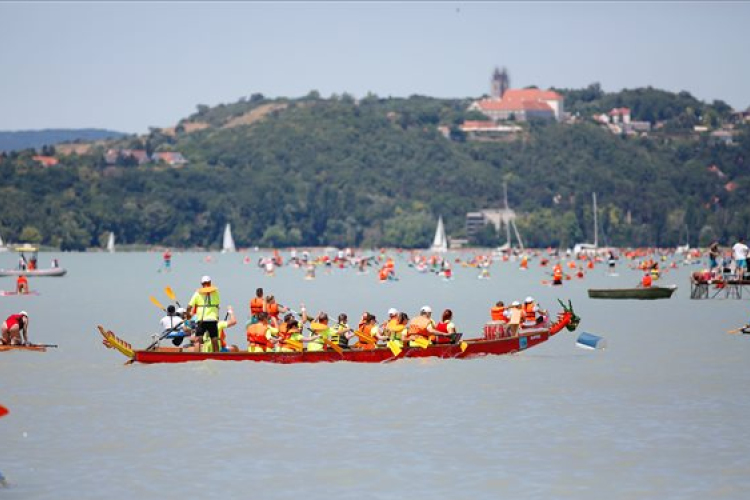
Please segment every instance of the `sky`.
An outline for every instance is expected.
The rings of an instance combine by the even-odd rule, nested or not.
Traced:
[[[750,3],[746,2],[338,2],[160,2],[98,2],[0,3],[0,130],[97,127],[133,133],[147,132],[149,127],[169,127],[195,111],[197,104],[214,105],[233,102],[257,92],[269,97],[301,97],[316,89],[323,97],[346,92],[360,98],[370,92],[382,97],[405,97],[416,94],[438,97],[477,97],[489,93],[490,77],[495,67],[507,67],[512,87],[581,88],[598,81],[605,91],[650,86],[671,91],[687,91],[703,101],[723,100],[738,110],[750,107],[750,29]]]

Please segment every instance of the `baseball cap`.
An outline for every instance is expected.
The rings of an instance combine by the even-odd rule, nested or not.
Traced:
[[[421,308],[421,312],[426,313],[432,313],[432,309],[428,306],[424,306]]]
[[[532,302],[535,300],[530,296],[528,296],[525,300],[526,303]]]
[[[28,317],[28,313],[25,311],[21,311],[19,314],[19,315],[26,316]]]
[[[201,278],[201,284],[210,282],[212,281],[210,277],[211,276],[205,275]]]
[[[513,301],[511,305],[513,307],[519,306],[521,305],[519,301]]]
[[[398,314],[398,310],[394,308],[390,308],[388,311],[388,315],[391,316]]]

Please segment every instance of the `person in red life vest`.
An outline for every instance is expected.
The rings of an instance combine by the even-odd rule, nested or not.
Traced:
[[[0,344],[7,345],[28,345],[28,327],[29,321],[27,312],[22,311],[8,317],[2,324]]]
[[[453,315],[451,309],[446,309],[442,315],[442,320],[434,327],[435,339],[435,343],[440,344],[455,343],[457,331],[452,319]]]
[[[256,288],[256,296],[251,299],[249,303],[250,313],[251,317],[250,320],[250,324],[254,324],[258,322],[258,317],[259,313],[264,312],[266,308],[266,303],[263,297],[264,293],[263,288]]]
[[[553,271],[553,284],[556,285],[560,285],[562,284],[563,276],[562,266],[558,263],[554,266]]]
[[[29,289],[28,280],[25,275],[19,275],[17,279],[16,288],[16,292],[19,294],[29,294]]]
[[[646,272],[643,277],[641,283],[641,287],[644,288],[650,288],[652,285],[652,278],[650,273]]]

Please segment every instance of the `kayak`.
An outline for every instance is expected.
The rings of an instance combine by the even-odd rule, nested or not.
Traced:
[[[33,277],[59,277],[64,276],[68,271],[64,268],[48,268],[44,269],[27,270],[15,269],[0,269],[0,276],[19,276],[21,275]]]
[[[103,343],[106,347],[115,349],[133,361],[147,364],[158,363],[177,363],[212,360],[221,361],[249,361],[285,364],[331,362],[345,361],[359,363],[383,363],[410,358],[468,359],[517,353],[544,343],[564,328],[574,332],[581,318],[577,317],[571,307],[564,307],[564,311],[560,313],[554,323],[548,321],[525,328],[521,328],[518,335],[495,338],[474,338],[459,343],[443,344],[431,344],[425,347],[413,347],[405,346],[397,352],[388,347],[378,347],[370,349],[346,349],[292,352],[248,352],[244,351],[211,353],[190,351],[177,347],[158,347],[151,349],[134,349],[130,344],[102,326],[97,327],[104,339]]]

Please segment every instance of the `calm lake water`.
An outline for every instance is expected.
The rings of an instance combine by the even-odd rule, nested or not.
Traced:
[[[672,300],[646,301],[590,300],[585,293],[588,287],[629,287],[641,277],[621,262],[616,277],[606,276],[604,265],[561,287],[542,286],[551,270],[532,261],[528,271],[520,271],[516,262],[493,263],[491,280],[477,280],[477,269],[456,268],[453,282],[416,273],[397,257],[398,282],[379,284],[375,273],[318,269],[317,280],[303,281],[303,271],[284,267],[268,278],[254,264],[260,254],[250,253],[252,264],[243,265],[243,254],[215,255],[209,264],[200,253],[175,253],[172,273],[162,272],[159,253],[67,254],[41,254],[43,267],[55,256],[68,271],[67,277],[29,279],[39,297],[0,297],[0,316],[26,309],[31,314],[31,341],[61,346],[46,353],[0,353],[0,402],[12,412],[0,421],[0,469],[12,486],[0,492],[4,499],[165,499],[206,498],[411,499],[537,498],[541,499],[744,498],[750,497],[750,337],[725,332],[750,320],[750,295],[742,300],[690,300],[688,276],[698,265],[665,272],[660,283],[680,286]],[[284,304],[357,317],[367,309],[381,320],[390,306],[415,314],[426,303],[437,312],[452,307],[457,326],[468,338],[481,331],[492,303],[534,296],[543,306],[557,311],[556,298],[571,299],[583,322],[576,333],[563,332],[543,345],[518,355],[471,360],[409,360],[385,365],[329,364],[280,366],[268,364],[207,362],[172,365],[123,365],[125,357],[103,347],[95,326],[101,323],[138,347],[148,345],[162,315],[148,298],[151,294],[167,305],[164,287],[170,285],[185,304],[205,273],[220,287],[223,306],[232,304],[242,325],[255,288],[262,286]],[[593,352],[576,347],[575,338],[584,331],[604,336],[609,347]],[[230,342],[243,344],[244,334],[239,325],[229,332]],[[0,253],[0,267],[14,267],[16,257]],[[13,289],[12,278],[0,278],[0,289]]]

